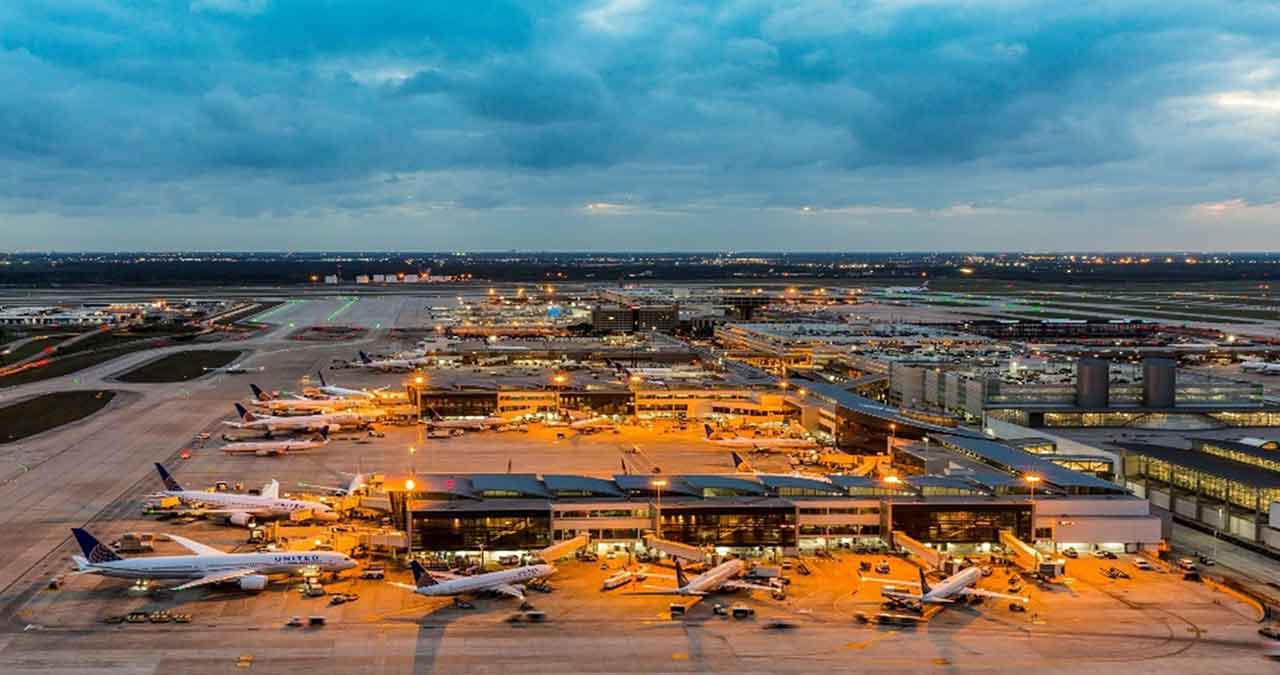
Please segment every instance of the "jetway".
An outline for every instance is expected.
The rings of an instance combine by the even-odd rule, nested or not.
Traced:
[[[647,534],[643,538],[647,546],[656,549],[669,556],[697,562],[705,562],[707,555],[701,548],[678,542],[661,539],[652,534]]]
[[[1021,568],[1028,571],[1039,571],[1040,554],[1034,547],[1018,538],[1011,530],[1003,529],[998,532],[1001,545],[1010,553],[1010,558]]]
[[[941,552],[925,545],[899,530],[893,530],[892,535],[892,545],[903,549],[916,556],[926,564],[930,569],[937,570],[942,568],[943,561],[946,556]]]
[[[552,562],[568,556],[580,549],[588,545],[590,538],[588,534],[581,534],[571,539],[556,543],[541,550],[535,553],[535,557],[546,562]]]

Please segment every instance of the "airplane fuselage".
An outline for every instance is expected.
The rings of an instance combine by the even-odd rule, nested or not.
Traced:
[[[335,552],[281,553],[249,553],[239,554],[158,556],[126,559],[109,562],[82,564],[83,570],[104,576],[129,579],[196,579],[248,568],[261,575],[297,574],[310,567],[323,572],[338,572],[352,567],[356,564],[346,555]]]
[[[417,588],[416,593],[426,596],[450,596],[487,591],[502,586],[511,586],[524,583],[532,580],[549,576],[556,571],[555,567],[545,564],[538,564],[514,569],[439,581],[429,586],[421,586]]]

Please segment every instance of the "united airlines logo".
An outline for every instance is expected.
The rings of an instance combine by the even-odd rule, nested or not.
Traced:
[[[309,564],[318,563],[323,559],[318,555],[281,555],[273,557],[273,560],[278,563],[291,564]]]
[[[119,560],[119,557],[109,548],[99,543],[91,550],[87,558],[90,563],[104,563]]]

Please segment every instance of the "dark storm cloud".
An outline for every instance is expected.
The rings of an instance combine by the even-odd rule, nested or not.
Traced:
[[[898,248],[926,237],[930,248],[1070,246],[1085,223],[1100,247],[1140,245],[1161,224],[1169,235],[1147,245],[1213,246],[1280,246],[1267,229],[1280,188],[1274,170],[1280,151],[1280,10],[1264,2],[1115,3],[907,0],[664,3],[639,0],[573,2],[394,2],[390,0],[175,0],[140,3],[78,0],[0,5],[0,181],[0,232],[13,248],[60,244],[43,225],[65,223],[82,244],[133,242],[159,248],[217,241],[202,232],[242,219],[261,226],[226,229],[261,234],[263,247],[301,235],[319,247],[352,247],[350,222],[359,221],[363,247],[611,247]],[[151,222],[181,223],[158,234]]]

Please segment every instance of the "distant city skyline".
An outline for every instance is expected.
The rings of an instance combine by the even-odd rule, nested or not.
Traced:
[[[659,3],[646,0],[431,2],[312,0],[207,0],[128,7],[108,0],[83,0],[74,5],[18,0],[0,10],[0,248],[7,251],[239,251],[903,252],[940,251],[1150,252],[1280,251],[1280,11],[1266,2],[1192,1],[1175,6],[1123,1],[1097,5],[1027,0],[911,0]]]

